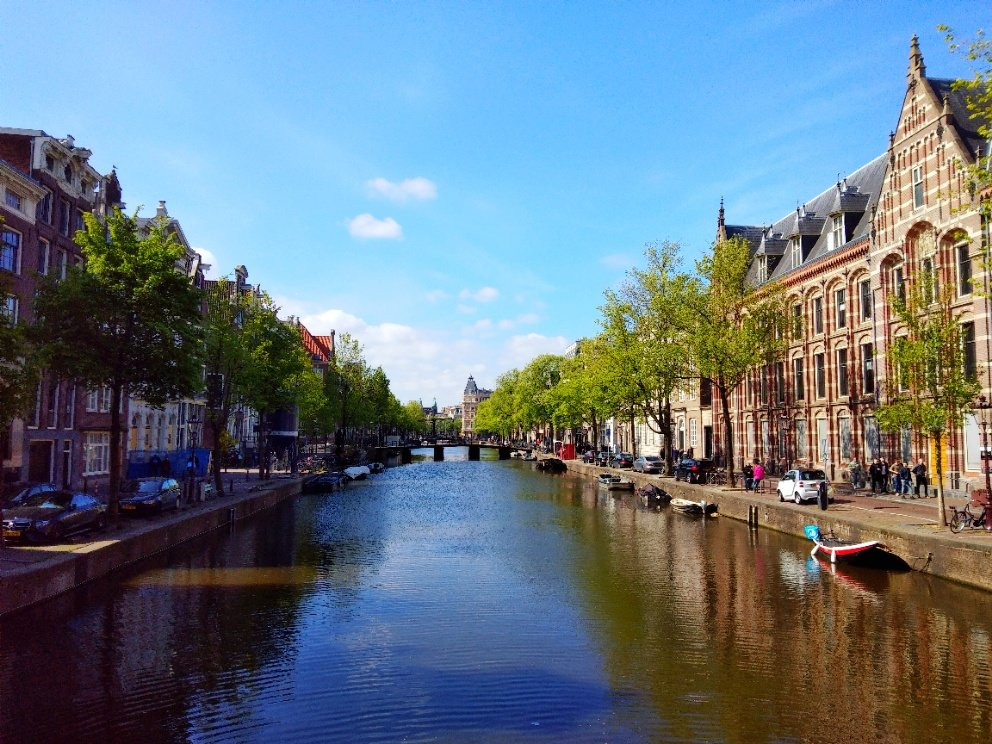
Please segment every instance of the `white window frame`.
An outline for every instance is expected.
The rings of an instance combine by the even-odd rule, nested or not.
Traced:
[[[84,476],[110,474],[110,432],[85,432],[84,437]]]
[[[6,225],[0,227],[0,257],[9,251],[11,256],[8,267],[7,263],[0,263],[0,270],[10,271],[13,275],[20,275],[21,271],[21,258],[23,254],[23,235],[18,231]],[[2,237],[8,234],[16,237],[16,244],[9,243]]]
[[[24,197],[19,193],[9,188],[5,188],[5,192],[4,203],[6,207],[13,209],[20,213],[23,213]]]
[[[40,237],[38,241],[39,256],[38,273],[41,275],[47,275],[50,268],[50,253],[51,249],[50,242]]]
[[[974,275],[974,271],[972,259],[970,253],[970,245],[966,242],[962,242],[954,245],[954,251],[957,280],[957,295],[963,297],[972,295],[972,287],[971,280]],[[968,277],[963,276],[962,267],[966,262],[968,269]],[[962,261],[963,257],[966,261]]]
[[[837,328],[846,328],[847,324],[846,299],[846,287],[842,287],[834,291],[835,305],[835,317]]]
[[[792,267],[797,268],[802,264],[801,238],[798,235],[790,240],[790,249],[792,260]]]
[[[919,209],[925,205],[925,194],[923,180],[923,171],[922,166],[915,166],[912,170],[912,183],[913,209]]]
[[[859,281],[859,297],[861,316],[861,322],[867,322],[873,317],[873,299],[871,289],[871,280],[870,278]],[[867,293],[863,290],[867,286]]]
[[[697,420],[694,418],[689,418],[689,446],[695,449],[698,445],[698,429]]]
[[[0,314],[6,317],[10,324],[16,324],[19,319],[19,299],[16,295],[10,294],[5,297],[3,305],[0,308]]]
[[[831,245],[832,249],[836,249],[840,247],[846,242],[845,239],[844,214],[832,215],[831,232]]]

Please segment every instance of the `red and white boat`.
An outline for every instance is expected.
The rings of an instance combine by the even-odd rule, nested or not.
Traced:
[[[811,556],[817,556],[818,553],[825,557],[829,556],[830,562],[835,563],[839,560],[849,560],[873,550],[878,549],[883,551],[887,550],[886,546],[878,540],[855,543],[838,539],[831,535],[825,536],[821,534],[819,528],[814,525],[808,525],[805,529],[806,536],[814,542],[814,546],[811,551]]]

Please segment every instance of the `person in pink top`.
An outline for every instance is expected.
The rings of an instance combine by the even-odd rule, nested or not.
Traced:
[[[755,492],[760,491],[765,472],[764,466],[756,459],[753,464],[753,487]]]

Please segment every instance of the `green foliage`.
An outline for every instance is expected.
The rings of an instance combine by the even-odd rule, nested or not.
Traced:
[[[940,512],[944,513],[942,484],[943,466],[940,441],[949,429],[961,425],[980,389],[980,384],[965,367],[961,315],[953,309],[954,293],[950,286],[935,293],[932,284],[924,280],[913,283],[904,300],[897,295],[890,305],[905,335],[901,335],[887,346],[886,402],[877,409],[876,416],[880,426],[885,431],[898,432],[907,428],[934,438],[937,454],[937,484]]]
[[[177,267],[184,258],[184,250],[164,220],[153,220],[145,234],[135,217],[116,210],[104,222],[91,214],[83,214],[84,226],[74,237],[85,258],[84,268],[71,268],[62,282],[49,278],[41,283],[35,309],[36,323],[31,330],[46,365],[58,376],[81,381],[91,387],[106,385],[112,389],[111,424],[110,478],[111,512],[115,515],[120,474],[121,399],[133,394],[154,405],[193,394],[200,386],[202,345],[199,293]]]
[[[38,372],[32,348],[27,339],[26,327],[21,323],[14,324],[4,313],[0,313],[0,394],[0,429],[6,429],[14,418],[24,415],[33,404]],[[6,296],[8,291],[4,277],[0,276],[0,299]]]

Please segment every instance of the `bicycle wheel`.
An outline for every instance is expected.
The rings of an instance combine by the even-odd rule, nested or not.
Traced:
[[[971,521],[963,511],[955,511],[950,521],[950,528],[953,533],[959,533]]]

